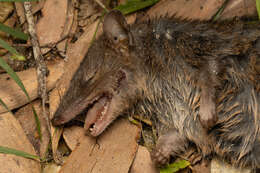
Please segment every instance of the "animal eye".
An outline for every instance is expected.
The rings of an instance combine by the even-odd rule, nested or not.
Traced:
[[[114,37],[114,40],[117,41],[119,39],[116,37]]]

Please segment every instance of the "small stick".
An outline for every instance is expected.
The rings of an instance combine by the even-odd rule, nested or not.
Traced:
[[[68,38],[72,37],[73,36],[69,34],[64,36],[61,38],[61,39],[56,42],[52,42],[41,45],[40,48],[52,48],[56,47],[56,45]],[[17,43],[13,43],[12,46],[17,47],[27,47],[25,48],[30,47],[32,47],[32,44],[30,43],[22,44],[24,43],[20,44],[20,43],[15,44]]]
[[[24,2],[24,6],[26,19],[28,23],[28,31],[30,35],[31,41],[31,43],[33,47],[33,52],[36,63],[37,72],[38,88],[38,95],[41,97],[42,101],[42,105],[43,115],[45,119],[49,133],[50,134],[51,134],[50,122],[49,117],[46,112],[45,105],[48,100],[46,85],[46,79],[48,74],[48,70],[41,52],[40,47],[36,33],[35,28],[34,20],[33,19],[31,2]]]
[[[105,6],[100,0],[95,0],[96,3],[100,6],[107,12],[109,11]]]

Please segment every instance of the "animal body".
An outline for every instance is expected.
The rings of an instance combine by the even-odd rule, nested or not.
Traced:
[[[149,118],[157,132],[158,139],[151,155],[154,162],[160,165],[166,164],[170,158],[176,158],[192,148],[203,159],[208,159],[216,155],[236,166],[243,167],[248,167],[252,169],[260,168],[260,87],[259,81],[260,67],[260,24],[249,24],[239,21],[229,21],[217,23],[203,22],[187,22],[166,18],[162,18],[128,25],[120,11],[112,11],[104,19],[104,33],[94,42],[73,78],[69,88],[56,112],[52,124],[59,125],[66,123],[82,112],[86,112],[85,127],[87,133],[93,136],[98,136],[119,116],[123,114],[134,115],[142,115]],[[201,100],[203,96],[205,100],[214,98],[212,104],[218,118],[207,132],[200,120],[200,106],[207,108],[207,104]],[[215,89],[211,96],[206,97],[211,89]]]

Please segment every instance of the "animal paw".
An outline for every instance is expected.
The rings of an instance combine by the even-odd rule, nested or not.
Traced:
[[[161,148],[159,149],[155,148],[151,153],[151,158],[154,163],[159,167],[161,167],[167,164],[168,163],[169,163],[170,158],[171,154],[169,150],[168,152],[165,148]]]

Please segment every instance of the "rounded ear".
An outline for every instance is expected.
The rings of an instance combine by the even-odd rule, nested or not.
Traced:
[[[129,27],[122,13],[118,10],[114,10],[110,12],[105,16],[103,26],[103,30],[105,34],[109,41],[116,45],[121,44],[130,44],[131,40],[131,35],[129,31]]]

